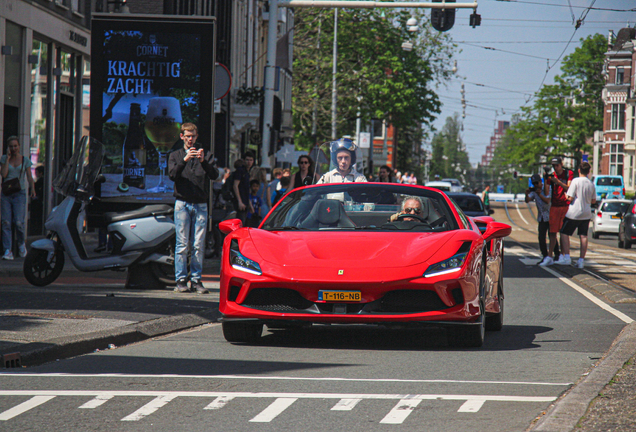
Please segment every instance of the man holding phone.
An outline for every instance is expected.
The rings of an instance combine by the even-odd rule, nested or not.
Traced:
[[[170,153],[168,168],[169,177],[174,183],[175,208],[174,215],[176,234],[175,261],[175,277],[177,284],[175,291],[180,292],[196,291],[201,294],[208,294],[201,281],[205,238],[208,215],[207,203],[209,195],[209,181],[218,178],[218,171],[214,166],[214,156],[211,151],[206,155],[204,149],[197,146],[198,131],[196,126],[192,123],[184,123],[181,128],[180,137],[184,144],[183,148]],[[187,265],[188,247],[192,243],[192,249],[190,265],[191,276],[190,280],[191,284],[189,289],[187,283],[188,270]],[[189,238],[194,231],[194,239]]]

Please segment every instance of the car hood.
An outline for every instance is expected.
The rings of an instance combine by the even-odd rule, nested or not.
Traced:
[[[457,236],[458,230],[439,233],[432,233],[324,231],[320,232],[295,231],[271,232],[253,228],[250,233],[254,245],[263,260],[280,266],[291,267],[333,268],[338,265],[353,268],[367,269],[372,268],[401,268],[426,262],[435,263],[455,253],[465,239],[453,241],[453,237]],[[433,257],[445,246],[453,249],[443,256]]]

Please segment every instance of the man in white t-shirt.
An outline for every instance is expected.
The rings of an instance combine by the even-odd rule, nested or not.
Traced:
[[[562,255],[554,264],[560,264],[567,265],[571,264],[570,251],[570,237],[577,229],[580,240],[580,257],[575,265],[578,268],[584,268],[584,260],[588,244],[588,235],[587,237],[589,223],[593,216],[591,208],[591,205],[596,203],[596,193],[594,185],[587,177],[591,168],[589,162],[582,162],[579,168],[579,176],[572,181],[566,195],[567,199],[570,203],[560,232],[562,235]]]

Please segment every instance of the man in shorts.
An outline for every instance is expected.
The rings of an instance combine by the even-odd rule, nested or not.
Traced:
[[[591,208],[591,205],[596,203],[596,193],[594,185],[587,177],[590,171],[590,164],[587,162],[582,162],[579,168],[579,177],[573,180],[567,192],[567,198],[570,203],[563,225],[560,231],[561,235],[562,256],[554,263],[565,265],[571,264],[570,251],[570,237],[577,229],[580,240],[580,257],[575,265],[576,268],[584,269],[584,259],[586,254],[588,243],[588,228],[590,220],[593,216]]]
[[[553,256],[557,241],[557,234],[560,230],[569,207],[566,193],[574,177],[572,171],[563,168],[562,160],[560,157],[556,157],[551,160],[553,172],[546,175],[545,188],[546,188],[545,195],[549,194],[547,188],[551,188],[551,205],[549,219],[549,243],[548,258],[543,260],[540,264],[542,266],[549,266],[554,264]],[[563,242],[563,234],[560,241]]]

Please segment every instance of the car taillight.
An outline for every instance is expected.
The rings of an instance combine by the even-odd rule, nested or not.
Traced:
[[[636,214],[636,204],[635,202],[633,209],[632,207],[632,211],[630,211],[634,214]]]
[[[602,213],[600,210],[597,214],[597,215],[600,219],[602,217]]]
[[[623,188],[622,193],[624,197],[625,195],[625,188]]]

